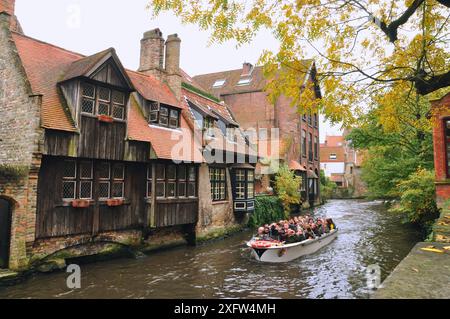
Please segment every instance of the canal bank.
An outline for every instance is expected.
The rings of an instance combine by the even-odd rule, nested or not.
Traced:
[[[441,243],[419,242],[407,256],[394,270],[383,283],[381,287],[373,294],[372,299],[446,299],[450,298],[450,255],[449,244]]]
[[[283,298],[287,299],[300,298],[369,298],[371,291],[367,284],[366,276],[368,267],[375,264],[380,267],[383,281],[420,239],[420,234],[413,228],[403,224],[398,215],[389,214],[381,202],[374,202],[347,200],[332,201],[311,211],[317,216],[330,216],[339,226],[339,236],[335,241],[316,253],[285,264],[272,265],[259,263],[250,257],[250,252],[244,243],[252,236],[252,231],[245,231],[221,240],[217,240],[195,247],[184,246],[162,251],[155,251],[150,254],[136,258],[122,258],[95,263],[81,264],[81,280],[82,288],[73,290],[67,288],[66,281],[68,274],[62,271],[49,274],[33,274],[26,280],[14,286],[0,288],[0,298],[183,298]]]

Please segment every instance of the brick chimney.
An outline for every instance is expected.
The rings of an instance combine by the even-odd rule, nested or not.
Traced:
[[[182,79],[180,71],[180,60],[181,44],[181,40],[176,33],[168,36],[166,43],[165,62],[166,80],[179,100],[181,96],[181,85]]]
[[[16,32],[23,33],[23,31],[19,22],[16,16],[15,15],[15,0],[0,0],[0,13],[2,12],[6,12],[7,14],[11,16],[10,23],[10,30]]]
[[[243,68],[241,76],[243,77],[250,76],[252,74],[254,67],[251,63],[246,62],[243,64]]]
[[[162,80],[163,76],[164,60],[164,40],[162,32],[158,28],[144,33],[143,40],[142,38],[141,42],[140,66],[138,71],[141,72],[152,75]]]

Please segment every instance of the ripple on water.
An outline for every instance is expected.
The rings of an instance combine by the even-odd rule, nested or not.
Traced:
[[[22,284],[12,287],[0,288],[0,298],[204,298],[367,298],[370,292],[366,284],[366,270],[368,265],[379,264],[384,279],[420,238],[416,231],[402,224],[399,216],[387,213],[380,202],[350,201],[329,201],[331,202],[312,211],[316,216],[331,216],[339,226],[340,233],[335,241],[315,254],[284,264],[260,264],[250,257],[250,251],[242,244],[251,237],[251,233],[247,232],[230,238],[194,248],[186,247],[158,252],[137,260],[123,259],[82,266],[82,290],[68,290],[65,286],[66,274],[62,273],[35,276]]]

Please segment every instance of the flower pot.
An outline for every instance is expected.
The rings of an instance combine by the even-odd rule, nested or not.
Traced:
[[[107,205],[110,207],[115,207],[123,205],[124,202],[123,199],[111,199],[107,200]]]
[[[100,122],[109,123],[113,123],[114,121],[115,120],[111,117],[106,115],[98,115],[98,117],[97,117]]]
[[[86,208],[90,206],[90,201],[88,200],[75,200],[71,202],[72,206],[72,207],[77,208]]]

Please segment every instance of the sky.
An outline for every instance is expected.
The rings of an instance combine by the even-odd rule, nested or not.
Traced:
[[[208,45],[209,36],[208,32],[200,31],[196,25],[183,25],[177,17],[170,13],[166,13],[153,20],[151,11],[147,7],[148,0],[41,0],[37,1],[27,0],[16,0],[16,13],[26,35],[85,55],[90,55],[113,46],[125,67],[134,70],[138,68],[140,52],[140,41],[144,32],[159,27],[165,37],[176,32],[182,40],[181,66],[188,74],[194,75],[241,68],[244,62],[256,63],[264,49],[277,50],[278,42],[269,31],[261,31],[251,44],[238,48],[234,42],[229,42],[221,45],[217,44]],[[332,126],[321,117],[321,142],[325,140],[326,135],[340,135],[340,130]]]

